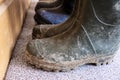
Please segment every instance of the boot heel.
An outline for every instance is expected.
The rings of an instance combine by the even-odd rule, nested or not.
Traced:
[[[106,57],[103,57],[96,60],[96,66],[107,65],[111,63],[112,61],[113,63],[113,57],[115,56],[110,56]]]

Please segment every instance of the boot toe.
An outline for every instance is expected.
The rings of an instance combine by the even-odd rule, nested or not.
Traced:
[[[44,40],[34,40],[30,42],[29,42],[27,46],[26,55],[25,54],[27,61],[28,62],[33,65],[37,67],[38,68],[42,68],[43,70],[52,71],[62,71],[60,70],[64,71],[67,71],[71,69],[73,69],[74,66],[71,65],[70,67],[68,63],[67,65],[66,62],[69,60],[65,60],[68,58],[65,58],[69,56],[65,55],[63,55],[65,54],[61,52],[63,51],[60,51],[54,48],[55,47],[56,47],[54,43],[53,43],[54,41],[50,43],[46,40],[42,41]],[[49,46],[50,44],[51,46],[51,47]],[[58,45],[57,48],[59,48]],[[72,58],[71,58],[72,60],[74,59]]]
[[[61,61],[67,61],[65,58],[65,56],[68,56],[63,54],[65,53],[64,50],[64,48],[60,47],[60,44],[54,44],[55,40],[52,40],[52,38],[50,43],[49,40],[45,39],[43,42],[43,40],[35,39],[37,40],[32,40],[32,41],[28,43],[27,48],[28,53],[31,55],[39,58],[39,60],[45,60],[47,63],[47,61],[55,63],[58,62],[59,63]],[[59,51],[58,48],[61,48]],[[56,46],[56,50],[55,48]],[[61,51],[62,49],[63,51]]]

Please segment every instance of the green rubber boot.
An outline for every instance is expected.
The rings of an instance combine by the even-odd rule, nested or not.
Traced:
[[[59,34],[52,37],[40,39],[36,39],[29,42],[27,46],[26,52],[26,56],[29,63],[34,65],[38,68],[41,68],[48,71],[67,71],[84,64],[90,63],[94,63],[97,65],[102,65],[107,64],[111,62],[113,57],[114,57],[116,51],[118,50],[120,41],[120,24],[119,26],[120,20],[120,9],[118,9],[118,6],[120,6],[119,1],[119,0],[74,0],[76,1],[75,4],[74,17],[70,18],[69,22],[64,23],[64,27],[69,26],[70,27],[63,32]],[[52,32],[52,30],[45,33],[49,34],[48,33]],[[56,29],[59,29],[63,28],[63,26],[60,27]]]
[[[37,9],[36,13],[34,17],[35,22],[36,20],[37,26],[41,24],[58,24],[62,23],[66,20],[67,20],[69,16],[70,16],[72,11],[73,11],[73,5],[74,7],[73,3],[74,5],[74,0],[57,0],[56,3],[60,3],[61,1],[61,5],[59,7],[51,8],[43,8]],[[38,6],[40,6],[39,4]]]
[[[35,12],[38,12],[36,11],[42,8],[56,8],[60,6],[61,6],[61,5],[63,2],[63,0],[57,0],[49,3],[47,2],[40,2],[42,1],[37,2],[36,6],[35,7]]]

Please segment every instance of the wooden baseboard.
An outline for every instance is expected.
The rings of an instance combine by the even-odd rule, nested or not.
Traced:
[[[0,0],[0,4],[3,3],[4,0]]]
[[[24,17],[25,14],[29,6],[30,2],[30,0],[4,0],[6,1],[0,0],[0,80],[4,80],[3,79],[5,75],[6,70],[8,65],[11,53],[15,44],[17,38],[21,30]]]

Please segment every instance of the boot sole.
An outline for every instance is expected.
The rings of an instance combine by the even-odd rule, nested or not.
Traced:
[[[114,55],[110,55],[105,57],[106,56],[102,57],[104,56],[94,57],[96,58],[91,57],[79,60],[71,61],[67,61],[59,63],[55,62],[57,63],[48,62],[47,60],[47,62],[41,59],[41,60],[37,57],[29,54],[27,50],[25,53],[25,57],[27,62],[28,63],[33,66],[39,69],[45,70],[45,71],[60,72],[64,72],[72,70],[82,65],[87,64],[95,64],[96,66],[107,65],[111,63],[112,61],[113,63],[113,59]]]

